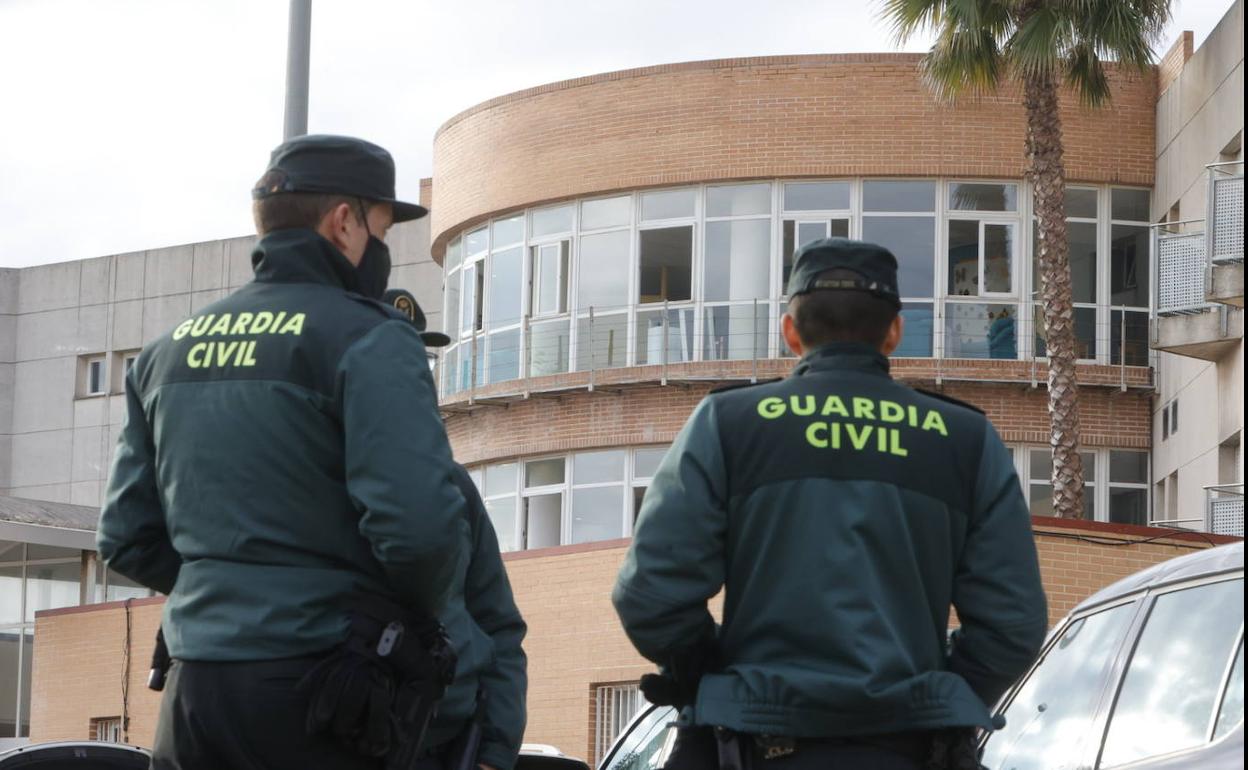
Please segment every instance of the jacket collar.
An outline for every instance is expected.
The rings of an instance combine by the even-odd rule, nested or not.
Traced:
[[[294,228],[273,231],[260,238],[253,251],[251,259],[256,281],[275,283],[316,283],[338,287],[355,293],[359,291],[356,269],[346,257],[326,239],[311,229]]]
[[[849,342],[832,342],[814,349],[806,353],[793,371],[792,376],[801,376],[811,372],[842,370],[860,371],[889,377],[889,359],[873,347],[865,343]]]

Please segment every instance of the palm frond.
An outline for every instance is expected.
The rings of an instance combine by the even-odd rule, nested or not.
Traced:
[[[942,98],[951,99],[959,95],[968,93],[978,95],[991,92],[998,87],[1005,70],[1004,61],[995,37],[987,30],[953,29],[946,27],[923,61],[923,70],[930,87]]]
[[[1019,20],[1017,27],[1006,43],[1006,55],[1016,72],[1025,77],[1052,77],[1062,67],[1062,56],[1069,49],[1072,35],[1070,19],[1056,3],[1039,3],[1026,17]]]
[[[1109,102],[1111,98],[1111,90],[1105,67],[1092,45],[1081,41],[1069,51],[1066,62],[1066,82],[1079,96],[1080,100],[1085,106],[1096,107]]]
[[[930,28],[934,29],[944,24],[945,0],[884,0],[881,4],[881,15],[892,28],[896,43],[900,45],[919,32]]]

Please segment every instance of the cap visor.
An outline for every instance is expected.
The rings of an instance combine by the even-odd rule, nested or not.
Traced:
[[[409,221],[421,218],[427,215],[428,211],[425,207],[415,204],[397,201],[391,201],[393,213],[393,222],[398,223]]]
[[[420,336],[426,347],[444,347],[450,344],[451,340],[449,336],[440,332],[420,332]]]

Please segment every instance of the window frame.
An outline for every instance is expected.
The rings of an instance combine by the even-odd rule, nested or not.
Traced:
[[[1094,522],[1114,523],[1110,518],[1110,488],[1136,489],[1145,491],[1145,511],[1150,520],[1153,514],[1154,490],[1152,480],[1152,450],[1135,447],[1086,447],[1081,449],[1082,454],[1092,454],[1095,465],[1094,474],[1095,481],[1087,482],[1094,509]],[[1146,482],[1111,482],[1111,452],[1140,452],[1147,456],[1148,476]],[[1030,511],[1032,486],[1049,483],[1047,479],[1032,479],[1030,472],[1030,452],[1052,450],[1043,445],[1025,443],[1008,446],[1014,453],[1015,469]]]
[[[109,395],[108,366],[108,356],[104,353],[99,353],[81,356],[83,362],[80,398],[91,398]],[[98,378],[93,377],[93,370],[98,371]]]

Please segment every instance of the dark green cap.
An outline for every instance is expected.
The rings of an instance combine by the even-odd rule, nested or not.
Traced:
[[[272,151],[264,185],[251,190],[253,199],[261,199],[274,194],[298,192],[343,195],[392,204],[395,223],[417,219],[429,213],[423,206],[395,200],[395,165],[391,154],[381,147],[358,138],[332,135],[304,135],[287,140]]]
[[[897,260],[889,250],[876,244],[844,238],[835,237],[813,241],[801,246],[795,254],[787,292],[790,297],[818,290],[853,290],[866,291],[900,305],[900,298],[897,280]],[[859,277],[852,279],[820,279],[821,274],[836,269],[850,271]]]

